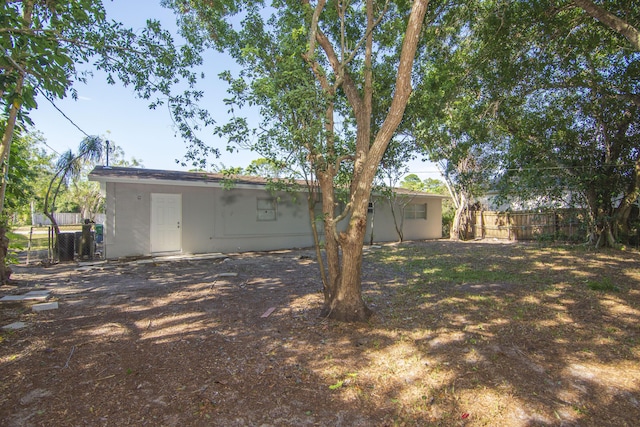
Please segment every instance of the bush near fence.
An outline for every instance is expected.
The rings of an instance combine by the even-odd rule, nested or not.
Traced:
[[[471,238],[493,238],[509,240],[551,240],[584,241],[586,234],[586,217],[584,211],[571,209],[543,212],[510,212],[478,211],[472,212],[469,227]]]

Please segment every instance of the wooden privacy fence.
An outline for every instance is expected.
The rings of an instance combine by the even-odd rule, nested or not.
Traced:
[[[586,227],[584,211],[567,209],[547,212],[511,212],[477,211],[471,212],[468,230],[470,238],[493,238],[511,240],[532,240],[553,239],[574,241],[584,239],[586,235]]]
[[[81,213],[54,213],[54,217],[59,225],[71,225],[82,224],[84,220]],[[40,213],[32,213],[32,225],[51,225],[51,221],[44,214]],[[100,214],[95,214],[94,222],[100,224],[105,224],[105,214],[98,213]]]

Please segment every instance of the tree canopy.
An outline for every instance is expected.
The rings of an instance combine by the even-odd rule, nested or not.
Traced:
[[[418,59],[420,85],[410,105],[405,127],[431,160],[439,164],[460,214],[489,188],[500,189],[502,198],[538,203],[542,206],[574,206],[587,208],[591,221],[591,239],[596,245],[613,244],[614,236],[623,241],[629,233],[627,220],[633,203],[638,200],[639,176],[638,106],[640,54],[636,42],[640,16],[637,3],[620,1],[535,1],[455,3],[450,9],[458,12],[443,15],[449,31],[439,44],[426,44]]]
[[[397,3],[368,0],[356,2],[276,2],[267,7],[261,2],[164,0],[178,13],[183,33],[199,45],[210,44],[231,54],[242,68],[238,74],[222,73],[230,88],[227,103],[234,119],[216,129],[232,143],[253,149],[270,161],[293,165],[320,188],[321,200],[310,190],[315,202],[321,203],[326,252],[325,313],[344,320],[366,319],[369,311],[361,300],[359,282],[367,208],[377,172],[401,155],[411,157],[407,135],[434,161],[439,163],[461,218],[477,196],[496,183],[508,183],[512,194],[529,197],[549,191],[549,186],[583,192],[588,201],[587,187],[603,189],[609,184],[575,180],[577,173],[599,167],[592,155],[601,157],[615,136],[622,145],[614,167],[632,167],[625,172],[615,172],[617,183],[594,197],[607,202],[636,181],[636,121],[637,79],[632,78],[638,67],[632,32],[615,18],[631,12],[631,27],[636,28],[637,13],[623,2],[609,1],[595,7],[590,1],[561,4],[546,1],[518,2],[429,2]],[[253,129],[241,112],[245,106],[258,106],[263,121]],[[601,207],[593,211],[595,224],[612,213]],[[573,180],[558,180],[559,174],[539,171],[568,170]],[[192,145],[190,153],[195,157],[203,156],[202,146]],[[346,231],[337,232],[342,221]],[[569,158],[577,164],[567,168]],[[604,167],[613,170],[608,159]],[[633,189],[624,200],[636,194]]]
[[[477,27],[481,34],[494,34],[494,43],[504,43],[502,50],[503,56],[493,61],[498,76],[492,85],[491,100],[497,105],[496,121],[508,134],[503,147],[503,161],[499,184],[504,194],[512,197],[543,200],[548,204],[587,206],[591,221],[591,239],[597,246],[614,244],[614,233],[624,241],[630,209],[640,194],[640,97],[640,81],[637,77],[640,69],[640,52],[621,28],[600,23],[628,19],[626,28],[637,28],[640,18],[637,5],[628,2],[608,1],[596,5],[589,1],[561,4],[539,1],[508,4],[501,9],[500,20],[486,21]]]

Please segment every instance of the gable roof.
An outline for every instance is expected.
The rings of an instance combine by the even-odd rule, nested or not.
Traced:
[[[219,173],[163,170],[125,167],[114,167],[96,166],[88,176],[90,181],[96,181],[102,183],[110,182],[131,183],[146,183],[185,186],[224,187],[230,184],[235,188],[242,188],[263,189],[269,183],[269,179],[262,177],[237,175],[229,176]],[[395,193],[406,195],[427,197],[448,198],[448,196],[414,191],[402,188],[394,188]],[[305,181],[297,180],[297,184],[304,188],[307,185]],[[282,182],[290,182],[283,179]]]

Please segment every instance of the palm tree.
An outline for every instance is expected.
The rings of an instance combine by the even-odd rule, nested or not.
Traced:
[[[56,172],[51,180],[45,197],[44,206],[44,213],[50,220],[53,226],[56,242],[59,242],[60,230],[58,225],[54,217],[55,205],[58,194],[63,184],[67,185],[71,180],[79,175],[85,162],[97,162],[102,158],[104,145],[102,138],[95,136],[88,136],[82,140],[79,146],[77,155],[70,150],[61,155],[56,164]]]

